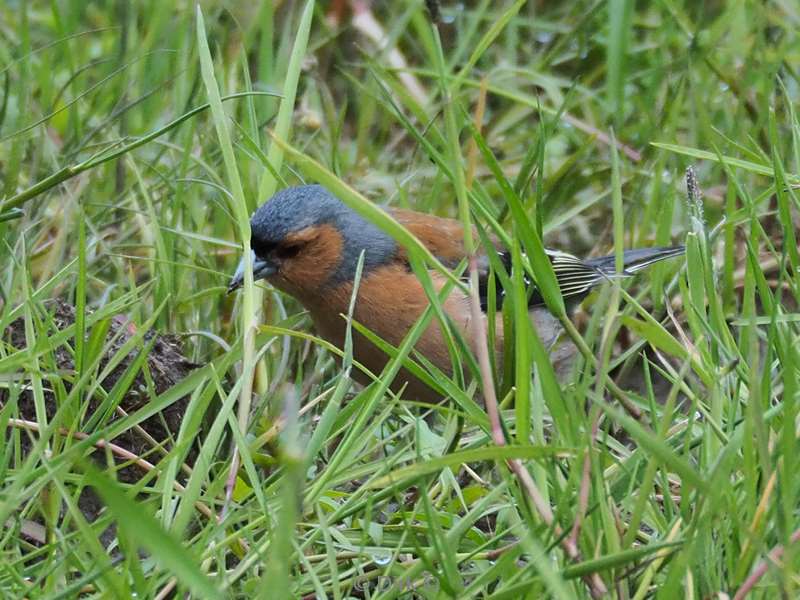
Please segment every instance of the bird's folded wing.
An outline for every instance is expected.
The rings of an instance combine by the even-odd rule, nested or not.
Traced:
[[[453,219],[438,217],[402,209],[389,209],[390,215],[417,237],[443,264],[452,268],[459,264],[465,256],[463,237],[463,227],[461,222]],[[581,296],[606,277],[600,270],[583,262],[573,255],[547,249],[547,253],[551,260],[564,297]],[[488,308],[488,282],[490,271],[490,262],[485,253],[478,259],[479,291],[483,310]],[[525,275],[525,282],[529,289],[529,306],[542,305],[542,298],[529,278]],[[511,273],[511,255],[493,239],[500,259],[507,272]],[[496,283],[496,308],[502,307],[505,293],[499,280]],[[405,253],[401,250],[398,258],[405,260]],[[479,238],[475,231],[475,239]]]
[[[563,299],[573,303],[579,301],[595,286],[617,276],[628,276],[658,261],[682,254],[685,249],[681,246],[628,250],[623,253],[624,270],[619,274],[614,270],[614,255],[583,260],[569,253],[545,248],[545,252],[550,259]],[[457,220],[429,215],[409,210],[389,209],[390,215],[417,237],[444,265],[454,269],[465,257],[462,223]],[[478,258],[479,292],[483,309],[487,311],[489,290],[490,260],[483,251]],[[544,304],[535,283],[525,274],[524,279],[528,292],[528,304],[532,307]],[[507,273],[511,273],[511,254],[494,238],[490,238]],[[498,278],[495,283],[497,309],[502,308],[505,292]],[[406,261],[405,251],[401,249],[398,254],[398,259]],[[478,239],[477,230],[473,238]]]
[[[454,219],[439,217],[402,209],[389,209],[389,214],[409,231],[424,245],[428,248],[435,257],[448,267],[453,268],[459,264],[466,256],[464,245],[462,222]],[[474,232],[475,240],[478,232]]]

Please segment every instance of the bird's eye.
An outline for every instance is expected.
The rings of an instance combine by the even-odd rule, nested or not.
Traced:
[[[302,248],[303,244],[297,243],[289,244],[283,245],[277,248],[274,253],[277,258],[284,260],[291,259],[297,256]]]
[[[266,242],[253,238],[251,241],[251,247],[252,249],[258,257],[265,257],[275,250],[275,244],[270,242]]]

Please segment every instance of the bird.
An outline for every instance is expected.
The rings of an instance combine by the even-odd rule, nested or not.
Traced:
[[[251,217],[251,262],[254,280],[267,280],[273,287],[297,299],[309,313],[318,335],[339,348],[344,348],[352,291],[357,288],[352,318],[390,344],[398,346],[429,304],[422,284],[410,267],[405,249],[390,235],[356,212],[321,185],[302,185],[283,189],[258,208]],[[623,255],[624,271],[616,273],[614,256],[582,259],[562,251],[545,249],[567,306],[574,307],[595,287],[617,276],[630,276],[655,262],[682,255],[683,245],[626,250]],[[446,268],[456,268],[466,256],[462,221],[404,209],[388,208],[386,212],[415,236]],[[494,303],[489,301],[489,256],[485,251],[478,257],[481,306],[485,318],[495,318],[495,356],[502,365],[503,335],[502,306],[506,291],[496,282]],[[544,345],[553,350],[562,331],[561,321],[549,312],[535,285],[526,277],[528,289],[528,314]],[[420,337],[413,349],[448,376],[454,371],[445,336],[438,322],[432,322]],[[441,305],[451,322],[474,349],[470,333],[470,294],[455,286]],[[405,397],[427,403],[439,403],[443,395],[403,367],[389,387]],[[367,337],[353,329],[353,359],[375,374],[379,374],[390,358]],[[245,279],[243,258],[228,285],[228,294],[241,287]],[[495,251],[509,274],[511,270],[511,253],[495,240]],[[448,279],[438,270],[428,271],[437,292]],[[362,277],[355,286],[357,267],[363,251]],[[354,369],[354,378],[368,384],[369,376]],[[497,311],[495,315],[486,315],[491,305]]]

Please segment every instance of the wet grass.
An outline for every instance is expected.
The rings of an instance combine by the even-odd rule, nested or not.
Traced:
[[[478,2],[441,4],[436,24],[422,2],[374,3],[373,12],[313,2],[187,4],[146,0],[138,3],[10,2],[0,7],[0,415],[5,442],[0,453],[0,587],[4,597],[169,597],[187,592],[197,597],[554,598],[611,597],[795,597],[798,586],[797,402],[800,397],[800,255],[796,240],[800,221],[799,10],[791,3]],[[374,206],[400,206],[457,218],[506,240],[518,266],[504,282],[516,356],[492,384],[455,335],[449,342],[460,368],[452,379],[430,368],[425,376],[452,399],[434,408],[399,399],[387,390],[391,377],[413,354],[414,337],[440,312],[436,301],[369,388],[351,383],[352,348],[334,349],[318,338],[297,302],[251,279],[235,296],[224,291],[249,235],[247,216],[274,191],[302,181],[318,181],[402,241],[421,280],[441,265]],[[559,378],[524,315],[523,267],[535,278],[553,312],[564,312],[542,244],[589,256],[637,246],[686,243],[687,256],[602,288],[583,303],[567,333],[581,350],[576,366]],[[182,335],[185,355],[197,366],[184,381],[164,389],[153,362],[153,331]],[[120,435],[140,435],[147,419],[182,401],[187,411],[162,444],[132,455]],[[76,306],[74,323],[56,319],[54,298]]]

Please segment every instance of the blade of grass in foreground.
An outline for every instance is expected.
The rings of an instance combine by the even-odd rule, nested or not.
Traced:
[[[715,153],[690,147],[667,143],[655,142],[651,142],[652,146],[697,159],[712,161],[740,168],[750,172],[771,177],[775,176],[773,168],[765,164],[760,164],[727,156],[721,156]],[[800,183],[800,176],[796,174],[785,173],[785,177],[788,183],[795,184]]]
[[[275,137],[284,141],[288,141],[301,69],[308,42],[314,9],[314,0],[307,0],[301,16],[285,77],[274,133]],[[277,182],[271,171],[267,169],[263,174],[258,189],[258,200],[265,200],[274,194]],[[284,150],[282,146],[273,142],[268,150],[267,157],[268,161],[274,171],[279,172],[282,164]]]
[[[633,4],[632,0],[612,0],[608,3],[609,19],[609,30],[607,56],[607,94],[609,103],[613,109],[616,125],[623,122],[625,102],[624,93],[624,88],[626,81],[626,59],[631,22]]]
[[[276,121],[275,136],[288,142],[291,130],[291,126],[300,74],[307,48],[314,11],[314,0],[308,0],[303,10],[286,69],[282,91],[283,95],[280,102]],[[259,183],[256,204],[263,202],[273,195],[279,182],[284,150],[282,146],[273,140],[265,158],[265,168]],[[259,394],[264,394],[267,390],[267,370],[263,360],[256,365],[255,382]],[[263,292],[257,288],[254,293],[254,300],[259,307],[263,301]],[[259,148],[258,155],[263,155]]]
[[[242,293],[241,322],[243,339],[242,376],[243,381],[238,408],[238,420],[241,431],[247,431],[247,420],[249,416],[253,384],[256,324],[255,303],[255,292],[253,283],[252,260],[250,250],[250,235],[249,214],[242,184],[234,155],[227,121],[214,72],[214,68],[207,41],[201,7],[198,4],[196,13],[197,21],[197,37],[202,76],[208,96],[213,120],[221,148],[229,185],[232,189],[232,207],[243,248],[244,284]]]
[[[0,203],[0,214],[7,215],[9,210],[24,204],[29,200],[43,193],[73,177],[107,162],[117,159],[125,154],[158,138],[190,118],[210,107],[210,104],[205,104],[188,111],[165,125],[140,138],[107,153],[102,153],[87,160],[61,169],[41,180],[31,186]],[[277,94],[265,92],[242,92],[228,95],[220,99],[224,101],[254,95],[262,95],[273,96]]]
[[[169,533],[160,527],[156,520],[144,511],[141,505],[126,495],[117,483],[90,464],[87,464],[87,479],[104,501],[116,518],[119,525],[135,542],[149,551],[160,565],[201,598],[222,598],[221,594],[214,584],[201,570],[197,558],[193,556]]]
[[[405,479],[412,480],[438,471],[443,469],[473,462],[491,461],[500,461],[514,458],[523,459],[531,459],[548,458],[572,453],[571,449],[548,446],[492,446],[465,450],[439,457],[426,459],[422,462],[402,467],[370,483],[370,487],[377,488],[382,488]],[[404,486],[411,482],[403,481]]]

